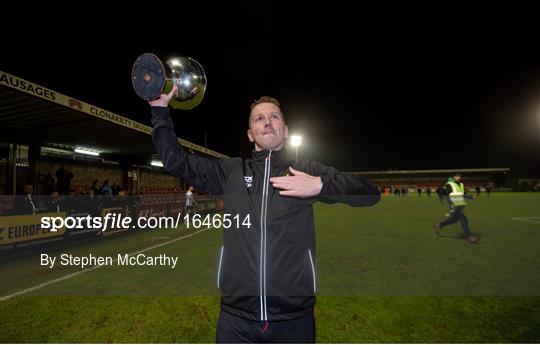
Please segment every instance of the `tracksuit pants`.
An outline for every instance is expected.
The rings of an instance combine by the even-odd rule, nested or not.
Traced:
[[[223,311],[220,311],[216,335],[216,343],[315,343],[315,319],[313,313],[307,316],[297,319],[282,321],[273,321],[267,322],[250,320],[238,317]]]

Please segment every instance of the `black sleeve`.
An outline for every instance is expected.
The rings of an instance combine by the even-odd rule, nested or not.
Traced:
[[[380,201],[380,193],[377,187],[365,179],[357,177],[347,176],[333,167],[329,167],[317,162],[309,162],[306,171],[300,166],[298,170],[304,171],[309,174],[315,176],[320,176],[323,183],[323,187],[317,199],[319,201],[330,204],[335,203],[344,203],[354,207],[367,206],[372,206]]]
[[[443,195],[449,196],[452,191],[452,187],[448,184],[446,184],[443,190]]]
[[[200,156],[196,154],[189,154],[184,151],[178,141],[171,118],[169,114],[169,108],[165,107],[151,107],[152,115],[151,121],[153,126],[152,137],[155,147],[166,170],[171,174],[181,178],[188,184],[193,186],[197,189],[203,191],[216,195],[221,195],[223,192],[223,183],[225,182],[227,173],[227,166],[232,163],[232,159],[220,159]]]

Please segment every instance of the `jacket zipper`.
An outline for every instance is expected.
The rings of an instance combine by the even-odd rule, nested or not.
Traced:
[[[316,276],[315,271],[314,264],[312,256],[311,251],[309,248],[308,251],[311,267],[313,279],[313,292],[316,292]]]
[[[223,256],[224,249],[224,245],[221,246],[221,247],[219,263],[218,269],[217,282],[217,287],[220,288],[220,284],[221,272]]]
[[[266,219],[267,212],[268,192],[271,161],[271,156],[272,152],[270,149],[268,157],[265,160],[265,168],[263,182],[261,213],[261,245],[260,268],[260,308],[261,312],[260,317],[261,321],[267,321],[266,289]]]

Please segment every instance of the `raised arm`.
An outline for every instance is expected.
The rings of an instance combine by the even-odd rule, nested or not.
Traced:
[[[193,186],[199,190],[206,191],[216,195],[222,194],[222,185],[226,177],[227,165],[229,159],[219,159],[207,157],[203,157],[196,154],[189,154],[185,152],[179,143],[175,132],[173,123],[170,117],[170,111],[167,105],[176,90],[176,86],[169,94],[163,94],[158,99],[148,102],[151,106],[152,117],[151,121],[153,126],[152,137],[155,147],[166,170],[171,174],[181,178],[187,183]]]

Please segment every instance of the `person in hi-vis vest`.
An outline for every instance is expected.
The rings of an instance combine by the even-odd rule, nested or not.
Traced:
[[[468,221],[463,211],[466,205],[466,199],[475,199],[473,195],[468,195],[465,191],[464,185],[461,181],[461,174],[457,173],[448,179],[444,193],[450,206],[450,212],[446,215],[449,218],[440,223],[435,224],[434,227],[436,231],[439,236],[439,230],[448,225],[455,223],[459,220],[463,229],[465,235],[465,239],[471,243],[476,243],[479,239],[472,235],[469,228]]]

